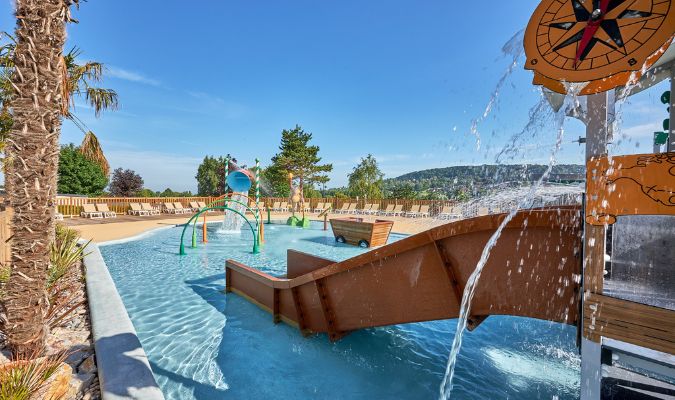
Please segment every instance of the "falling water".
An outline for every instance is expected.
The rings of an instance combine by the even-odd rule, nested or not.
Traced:
[[[452,389],[452,382],[458,354],[461,348],[462,340],[470,313],[471,302],[475,293],[476,285],[487,262],[491,252],[506,225],[510,222],[520,208],[524,208],[536,194],[537,190],[550,173],[555,163],[557,153],[561,146],[564,132],[564,121],[567,113],[570,109],[578,104],[577,95],[578,91],[570,88],[569,93],[566,97],[563,107],[555,114],[555,119],[557,134],[556,142],[551,151],[548,165],[546,170],[530,189],[528,195],[521,199],[517,207],[512,208],[491,237],[484,248],[476,267],[468,279],[463,293],[457,327],[444,378],[440,388],[440,399],[448,399]],[[545,109],[540,108],[538,113],[534,113],[531,117],[536,118],[544,117]]]
[[[472,120],[470,131],[476,138],[476,146],[477,150],[480,150],[481,141],[480,134],[478,131],[478,125],[486,119],[493,109],[499,97],[502,88],[512,74],[518,64],[518,60],[522,55],[524,51],[523,42],[524,30],[520,30],[509,39],[502,48],[502,53],[506,56],[511,56],[511,62],[496,85],[494,90],[482,115],[478,118]]]
[[[244,193],[233,193],[231,199],[234,201],[229,201],[225,203],[226,206],[242,214],[238,214],[230,210],[225,210],[224,219],[221,227],[219,231],[221,233],[240,233],[242,227],[244,223],[244,219],[241,215],[245,215],[246,207],[245,205],[248,203],[248,199]]]

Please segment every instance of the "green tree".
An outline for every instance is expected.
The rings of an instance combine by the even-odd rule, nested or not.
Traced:
[[[288,187],[288,173],[292,173],[294,177],[298,179],[298,187],[304,202],[304,189],[307,185],[312,187],[316,184],[323,184],[328,182],[329,178],[326,173],[332,171],[332,164],[319,164],[322,158],[317,155],[320,149],[317,145],[308,145],[312,138],[312,134],[304,131],[298,124],[293,129],[289,130],[283,129],[282,134],[281,143],[279,147],[279,151],[276,155],[272,157],[272,164],[274,172],[272,186],[282,186],[282,178],[286,180]]]
[[[195,177],[197,181],[198,187],[197,191],[200,196],[219,196],[225,193],[224,182],[224,176],[226,159],[230,160],[228,167],[230,172],[237,168],[237,159],[228,154],[226,157],[222,157],[205,156],[201,164],[199,165],[197,173]]]
[[[72,144],[62,146],[60,153],[60,157],[58,167],[58,192],[66,194],[77,194],[91,196],[98,196],[102,194],[104,189],[108,183],[108,179],[99,165],[88,159]]]
[[[137,195],[139,197],[157,197],[157,193],[156,192],[152,190],[147,188],[144,188],[140,190]]]
[[[417,199],[417,193],[414,188],[412,184],[406,182],[392,187],[389,191],[387,197],[395,199]]]
[[[384,176],[372,154],[368,154],[367,158],[362,158],[360,162],[348,176],[348,190],[351,196],[356,197],[356,196],[368,199],[378,199],[382,198],[383,192],[383,178]]]

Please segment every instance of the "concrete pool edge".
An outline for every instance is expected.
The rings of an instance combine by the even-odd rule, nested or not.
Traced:
[[[90,243],[83,261],[86,272],[86,284],[92,330],[102,398],[106,400],[138,399],[163,400],[164,396],[155,379],[146,354],[143,348],[98,247],[95,243]]]

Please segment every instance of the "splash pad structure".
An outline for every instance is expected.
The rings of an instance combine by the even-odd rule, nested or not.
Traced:
[[[202,232],[202,243],[208,243],[206,213],[211,211],[220,210],[224,211],[223,230],[238,233],[245,222],[253,234],[253,243],[252,254],[260,253],[260,246],[264,241],[264,228],[260,206],[260,178],[259,173],[260,169],[259,160],[256,158],[256,165],[254,174],[247,170],[240,168],[229,174],[230,161],[227,157],[225,171],[225,191],[229,187],[233,192],[227,193],[220,198],[212,202],[192,216],[184,226],[181,234],[179,250],[179,255],[185,255],[184,238],[187,229],[192,223],[192,233],[191,248],[197,248],[197,232],[196,227],[199,217],[203,215]],[[255,201],[245,194],[250,190],[252,181],[255,183]],[[254,224],[246,216],[246,210],[254,216]],[[251,208],[249,204],[254,201],[255,207]]]
[[[567,1],[543,0],[532,16],[525,35],[526,68],[534,71],[534,84],[541,85],[552,106],[557,108],[570,96],[579,104],[570,115],[579,119],[586,125],[586,190],[582,280],[581,318],[578,324],[582,362],[581,399],[589,400],[603,399],[603,393],[614,393],[621,398],[663,398],[675,395],[674,387],[665,381],[675,382],[675,294],[672,289],[675,283],[675,254],[668,249],[675,244],[675,132],[670,122],[675,115],[675,106],[670,95],[675,89],[675,1]],[[664,132],[655,133],[654,154],[608,156],[607,144],[611,141],[616,102],[670,78],[670,91],[661,96],[662,102],[669,103],[670,118],[664,122]],[[616,256],[625,253],[626,225],[630,225],[631,243],[638,237],[639,246],[632,249],[631,275],[621,281],[612,271],[624,268]],[[639,221],[657,222],[671,228],[658,230],[659,238],[645,233],[648,227],[639,230]],[[661,283],[648,278],[638,282],[637,277],[651,274],[672,283],[660,291]],[[654,246],[656,242],[669,243],[665,246]],[[639,235],[650,239],[639,242]],[[666,267],[655,269],[662,262]]]

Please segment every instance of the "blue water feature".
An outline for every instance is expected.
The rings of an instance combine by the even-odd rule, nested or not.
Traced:
[[[277,276],[285,274],[287,248],[337,260],[345,259],[366,251],[357,247],[335,243],[331,231],[322,231],[317,223],[308,230],[282,225],[266,225],[266,242],[260,254],[251,254],[252,232],[218,233],[219,223],[208,227],[209,243],[186,249],[187,256],[177,255],[180,228],[157,230],[137,240],[101,246],[101,251],[151,363],[155,375],[167,399],[434,399],[438,397],[456,325],[455,319],[366,329],[352,333],[336,343],[330,343],[325,334],[304,338],[296,328],[283,324],[273,324],[271,315],[235,294],[224,294],[224,262],[231,258]],[[574,327],[526,318],[494,316],[489,318],[474,331],[467,334],[456,370],[452,397],[459,399],[575,399],[579,397],[579,358],[576,352]],[[389,240],[399,240],[402,235],[392,235]]]

